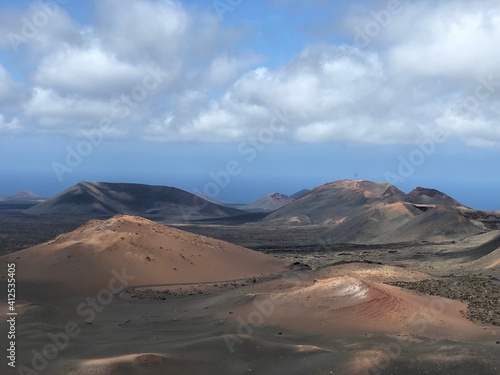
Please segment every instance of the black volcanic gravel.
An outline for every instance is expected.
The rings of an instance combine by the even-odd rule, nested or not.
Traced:
[[[471,276],[464,276],[462,277],[450,277],[445,279],[435,280],[426,280],[415,282],[392,282],[388,284],[408,289],[417,291],[424,294],[443,297],[468,303],[468,307],[467,311],[463,311],[464,316],[472,321],[478,321],[489,324],[496,325],[500,325],[500,286],[488,280]]]

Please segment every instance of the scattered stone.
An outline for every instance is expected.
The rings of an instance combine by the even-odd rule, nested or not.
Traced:
[[[488,280],[472,276],[454,277],[444,279],[434,280],[424,280],[416,282],[393,282],[388,284],[416,291],[428,295],[439,296],[464,302],[468,304],[468,310],[460,312],[467,318],[472,321],[478,321],[493,325],[500,325],[500,286]]]
[[[296,262],[293,263],[290,268],[293,270],[311,270],[312,268],[307,264],[296,261]]]

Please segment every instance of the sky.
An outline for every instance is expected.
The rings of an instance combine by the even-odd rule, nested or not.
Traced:
[[[440,189],[465,204],[480,209],[500,210],[500,53],[500,3],[496,0],[371,1],[293,0],[112,0],[80,1],[74,0],[0,1],[0,196],[26,189],[49,197],[80,181],[132,182],[172,186],[231,202],[249,202],[274,191],[289,194],[339,179],[361,179],[392,183],[407,192],[418,186]]]

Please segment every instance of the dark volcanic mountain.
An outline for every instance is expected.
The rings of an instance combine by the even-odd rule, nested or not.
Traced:
[[[427,241],[438,242],[455,240],[475,235],[488,229],[482,222],[469,220],[470,213],[466,207],[447,195],[434,189],[418,188],[407,194],[388,183],[380,183],[365,181],[344,180],[329,183],[314,189],[304,197],[268,215],[264,221],[280,225],[323,225],[326,229],[324,236],[331,243],[347,243],[374,244]]]
[[[418,187],[413,190],[407,195],[406,201],[417,204],[421,204],[430,205],[434,204],[445,205],[451,207],[465,207],[465,206],[451,197],[446,194],[434,189]]]
[[[27,210],[28,214],[49,214],[72,215],[91,217],[108,217],[118,214],[127,214],[146,217],[156,220],[168,222],[178,222],[201,219],[233,216],[245,213],[239,210],[220,206],[180,189],[171,187],[124,183],[80,182],[57,195]]]
[[[367,181],[342,180],[329,183],[316,188],[300,199],[291,203],[266,217],[266,220],[275,220],[277,219],[299,223],[310,224],[320,224],[343,219],[347,216],[351,216],[360,213],[375,203],[384,202],[390,203],[400,201],[405,198],[405,193],[388,183],[379,183]]]
[[[325,237],[331,243],[384,244],[388,243],[419,242],[423,241],[434,242],[441,242],[457,240],[484,232],[482,228],[475,225],[469,220],[457,209],[440,205],[431,208],[425,212],[408,203],[399,202],[390,204],[383,203],[376,205],[367,211],[353,217],[347,218],[327,231]]]

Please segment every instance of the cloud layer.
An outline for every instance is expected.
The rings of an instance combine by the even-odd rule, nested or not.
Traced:
[[[95,15],[90,24],[81,25],[66,12],[63,5],[44,10],[35,4],[24,12],[5,10],[0,11],[0,47],[15,63],[0,63],[0,133],[52,133],[81,137],[84,130],[96,129],[104,118],[112,118],[115,137],[134,137],[163,142],[186,141],[242,141],[268,125],[277,110],[289,116],[282,141],[307,142],[343,142],[359,144],[409,144],[438,126],[450,136],[473,146],[500,146],[500,53],[500,3],[487,0],[472,1],[402,2],[395,13],[386,2],[373,2],[368,6],[347,9],[337,28],[348,39],[341,43],[311,41],[281,66],[266,66],[266,56],[251,48],[252,30],[228,26],[211,10],[190,8],[177,1],[107,0],[96,2]],[[31,19],[36,26],[32,33],[23,33],[23,19]],[[45,11],[47,23],[40,16]]]

